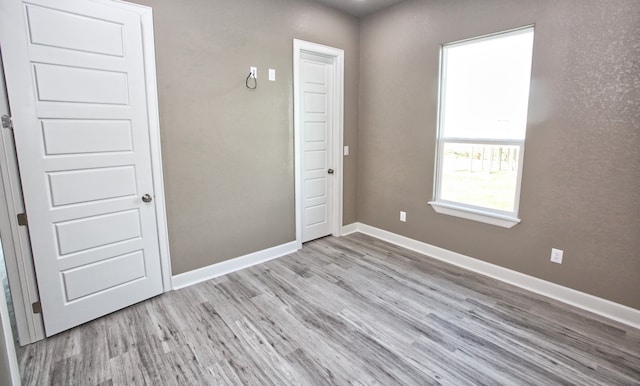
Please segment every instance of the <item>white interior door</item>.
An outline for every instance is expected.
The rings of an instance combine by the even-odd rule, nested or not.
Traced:
[[[140,15],[113,4],[83,0],[3,0],[0,6],[2,29],[2,48],[9,98],[14,121],[14,133],[29,229],[46,333],[51,335],[161,293],[163,287],[155,207],[148,201],[154,197],[146,87],[145,78],[143,45]]]
[[[334,63],[332,57],[304,52],[301,56],[300,68],[302,157],[302,182],[303,218],[302,241],[304,242],[332,234],[332,223],[333,205],[332,194],[335,175],[332,152],[333,114],[333,86]]]

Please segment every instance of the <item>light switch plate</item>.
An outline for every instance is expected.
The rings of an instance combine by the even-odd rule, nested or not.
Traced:
[[[269,81],[275,81],[276,78],[275,69],[269,69],[268,75],[269,77]]]
[[[349,146],[344,146],[343,153],[344,156],[348,156],[349,154]]]

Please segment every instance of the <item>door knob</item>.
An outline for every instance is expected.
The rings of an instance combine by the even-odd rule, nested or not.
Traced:
[[[152,196],[149,194],[144,194],[142,197],[142,201],[146,203],[148,203],[152,201]]]
[[[328,169],[328,174],[334,174],[334,170],[332,169]]]

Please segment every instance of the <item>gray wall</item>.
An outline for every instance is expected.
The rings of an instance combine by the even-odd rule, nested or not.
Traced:
[[[640,2],[633,0],[548,0],[526,1],[505,0],[407,1],[361,21],[360,111],[357,219],[364,223],[639,309],[640,301]],[[427,203],[432,198],[436,125],[439,47],[444,43],[521,26],[536,24],[530,102],[520,210],[521,223],[510,230],[435,213]],[[551,247],[564,249],[564,264],[558,265],[549,262]],[[399,210],[407,210],[408,223],[399,222]]]
[[[357,19],[314,3],[290,0],[136,0],[153,8],[154,19],[161,132],[169,233],[173,275],[295,240],[292,54],[292,39],[296,38],[345,49],[345,145],[350,145],[351,155],[344,159],[344,224],[356,221],[356,175],[358,108],[357,104],[359,23]],[[253,92],[245,88],[245,79],[251,66],[258,66],[258,88]],[[276,82],[267,81],[267,68],[276,68]]]

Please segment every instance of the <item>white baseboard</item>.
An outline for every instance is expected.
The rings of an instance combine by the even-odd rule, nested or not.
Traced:
[[[358,227],[359,223],[350,223],[352,224],[344,225],[342,228],[341,235],[344,236],[357,232],[358,232]]]
[[[484,275],[580,308],[636,328],[640,328],[640,310],[632,308],[566,287],[477,259],[412,239],[387,231],[361,223],[354,223],[344,227],[343,230],[348,227],[350,232],[344,234],[359,232],[426,255],[434,258]]]
[[[294,241],[270,248],[214,264],[199,269],[172,276],[172,287],[174,290],[182,288],[217,277],[280,257],[294,252],[298,250],[298,243]]]

